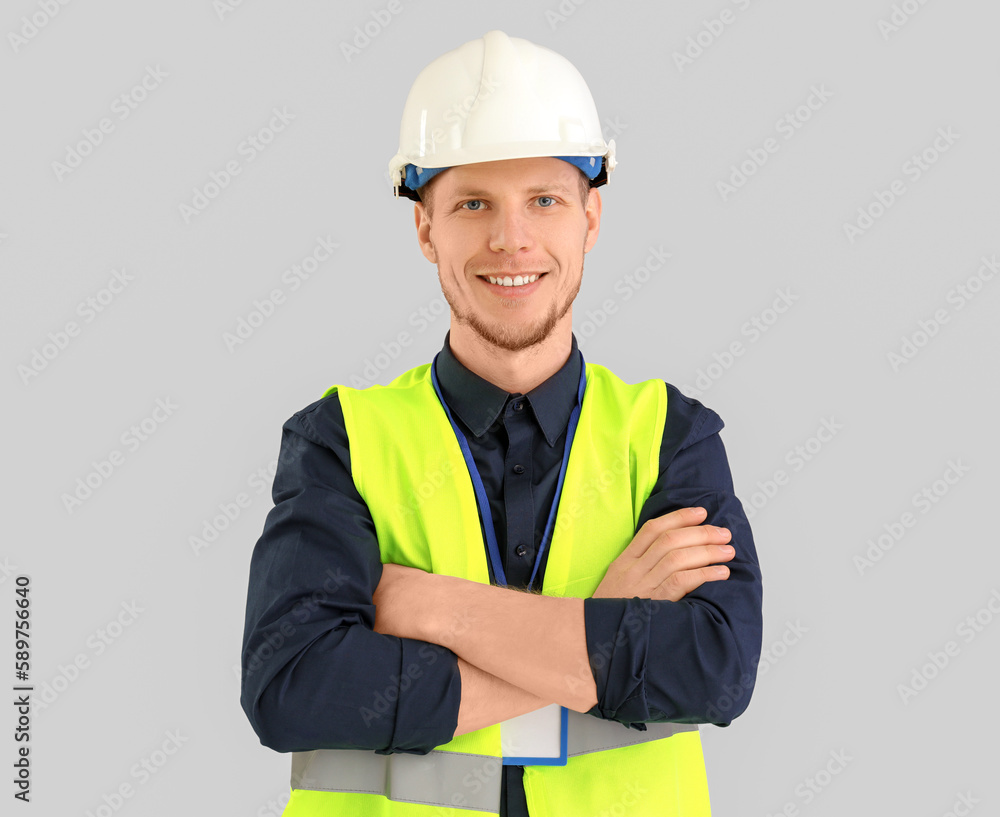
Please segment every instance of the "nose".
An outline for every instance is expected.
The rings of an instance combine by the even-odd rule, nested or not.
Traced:
[[[531,230],[527,215],[518,207],[500,205],[497,210],[492,226],[490,241],[490,248],[496,252],[507,252],[513,254],[521,250],[530,248],[532,243]]]

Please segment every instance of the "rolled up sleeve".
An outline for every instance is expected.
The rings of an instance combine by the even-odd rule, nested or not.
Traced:
[[[462,684],[455,654],[435,644],[375,633],[373,594],[381,578],[382,567],[374,522],[351,477],[348,441],[336,393],[298,412],[284,424],[273,488],[273,503],[251,559],[242,655],[241,705],[262,744],[280,752],[326,749],[367,749],[384,754],[399,752],[423,754],[452,739],[457,723]]]
[[[685,507],[704,507],[708,513],[704,523],[729,528],[736,556],[727,563],[731,575],[725,580],[707,582],[677,602],[644,599],[586,599],[584,607],[588,651],[597,687],[598,704],[589,712],[598,717],[616,720],[642,729],[645,722],[713,723],[724,727],[747,708],[754,688],[762,638],[762,578],[752,532],[741,503],[735,495],[729,464],[719,432],[725,426],[719,415],[696,400],[686,397],[668,382],[668,408],[661,451],[659,478],[641,512],[639,527],[648,520]]]

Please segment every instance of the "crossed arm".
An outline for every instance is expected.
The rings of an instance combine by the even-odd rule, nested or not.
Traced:
[[[387,563],[374,596],[376,607],[375,631],[385,634],[427,641],[451,649],[458,657],[462,688],[456,736],[554,703],[585,713],[599,702],[587,650],[583,599],[542,596],[429,573],[413,568]],[[727,579],[729,568],[719,564],[732,558],[736,551],[726,544],[732,535],[726,528],[698,524],[707,516],[704,508],[684,508],[646,522],[623,553],[613,562],[593,597],[598,598],[642,598],[677,601],[704,583]]]
[[[752,536],[733,488],[723,446],[716,433],[723,423],[710,410],[687,410],[683,396],[671,393],[677,410],[664,433],[669,462],[642,511],[642,525],[626,551],[612,564],[592,599],[561,599],[499,588],[381,563],[373,519],[353,484],[344,422],[329,409],[335,400],[320,401],[286,422],[273,493],[274,501],[251,561],[242,657],[241,704],[262,744],[281,752],[352,748],[422,753],[459,735],[554,702],[631,725],[655,721],[728,723],[745,709],[752,691],[761,633],[761,581]],[[703,550],[727,541],[731,529],[735,557]],[[729,576],[710,577],[708,567],[729,561]],[[727,529],[698,526],[705,518]],[[708,516],[689,516],[702,505]]]

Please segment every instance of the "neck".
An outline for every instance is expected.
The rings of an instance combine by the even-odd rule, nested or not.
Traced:
[[[450,349],[458,361],[477,375],[512,394],[525,394],[555,374],[566,362],[572,349],[571,313],[569,311],[545,340],[528,348],[516,351],[510,351],[488,343],[466,325],[457,323],[453,314],[449,338]]]

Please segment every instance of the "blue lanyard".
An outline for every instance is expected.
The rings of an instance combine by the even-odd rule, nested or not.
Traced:
[[[490,508],[483,483],[466,438],[455,422],[441,392],[436,373],[436,363],[439,353],[434,358],[431,368],[431,378],[436,393],[454,431],[471,477],[486,536],[488,553],[496,582],[501,586],[506,586],[507,582],[500,555]],[[543,536],[528,585],[529,590],[534,581],[546,547],[550,540],[563,485],[570,452],[578,421],[586,386],[585,364],[581,357],[581,371],[576,403],[569,420],[563,456],[554,497]]]

